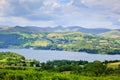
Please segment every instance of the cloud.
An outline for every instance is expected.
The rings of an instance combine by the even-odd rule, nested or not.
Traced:
[[[81,0],[84,1],[85,5],[86,3],[87,5],[93,7],[91,6],[96,7],[107,9],[114,10],[119,10],[120,5],[118,4],[120,4],[120,0]]]
[[[8,1],[10,0],[1,0],[0,3],[0,16],[5,16],[8,11],[11,11],[9,9],[10,3]]]
[[[99,27],[114,28],[119,27],[120,29],[120,23],[119,25],[120,19],[120,0],[1,0],[0,5],[0,22],[1,24],[16,25],[28,25],[45,26],[49,26],[64,25],[66,26],[71,25],[76,25],[86,27]]]
[[[42,2],[44,1],[40,0],[35,0],[37,1],[29,0],[11,0],[10,3],[12,5],[10,5],[12,9],[12,13],[9,15],[16,16],[22,16],[29,15],[33,14],[33,12],[38,10],[42,5]]]
[[[119,3],[120,5],[120,0],[82,0],[86,6],[91,7],[89,8],[94,8],[94,7],[100,10],[100,13],[97,14],[105,16],[106,19],[106,17],[110,18],[114,18],[119,19],[120,17],[120,7]]]
[[[16,22],[16,26],[17,25],[27,26],[28,23],[30,26],[39,26],[43,27],[44,26],[48,26],[48,24],[52,26],[56,26],[55,25],[53,21],[34,21],[28,20],[24,18],[20,17],[12,17],[11,19],[15,24]]]
[[[12,26],[16,25],[27,26],[42,26],[40,27],[48,26],[48,24],[52,26],[56,26],[55,25],[53,21],[32,21],[22,17],[0,17],[0,23],[1,21],[4,25],[5,22],[7,25],[14,25]],[[10,22],[8,23],[6,23],[7,20],[7,22]]]

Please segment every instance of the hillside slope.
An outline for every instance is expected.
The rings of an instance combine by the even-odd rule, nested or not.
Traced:
[[[120,54],[120,49],[119,44],[120,46],[120,40],[115,38],[114,39],[103,37],[102,35],[98,35],[90,34],[79,32],[56,32],[38,31],[29,29],[22,27],[13,27],[9,28],[2,28],[0,32],[0,48],[27,48],[40,49],[57,50],[75,51],[79,52],[80,51],[84,51],[89,53],[93,53],[110,54]]]
[[[99,34],[99,35],[107,38],[111,38],[115,39],[116,38],[120,38],[120,30],[113,30],[103,33]]]

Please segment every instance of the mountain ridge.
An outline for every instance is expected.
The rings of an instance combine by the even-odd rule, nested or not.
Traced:
[[[14,30],[12,31],[16,30],[30,32],[38,32],[42,31],[49,32],[81,32],[91,34],[98,34],[107,32],[112,30],[113,29],[99,28],[86,28],[79,26],[70,26],[66,27],[62,26],[50,27],[44,27],[30,26],[20,26],[8,27],[7,25],[7,29],[10,30]],[[0,27],[0,30],[2,30],[2,28],[5,29],[4,27]]]

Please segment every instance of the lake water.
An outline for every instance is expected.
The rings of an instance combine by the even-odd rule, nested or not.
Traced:
[[[105,55],[101,54],[89,54],[85,52],[74,52],[62,51],[58,51],[44,50],[39,50],[25,49],[0,49],[0,52],[4,52],[8,51],[18,53],[22,55],[27,59],[36,59],[40,61],[41,62],[47,62],[45,61],[52,60],[50,61],[55,60],[64,60],[62,59],[67,60],[86,60],[90,62],[96,60],[102,61],[107,60],[120,60],[120,55],[107,55],[103,54]]]

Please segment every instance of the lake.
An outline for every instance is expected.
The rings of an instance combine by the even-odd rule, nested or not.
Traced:
[[[107,60],[120,60],[120,55],[112,55],[98,54],[89,54],[85,52],[75,52],[61,51],[47,50],[39,50],[25,49],[0,49],[0,52],[4,52],[8,51],[18,53],[22,55],[27,59],[36,59],[40,61],[41,62],[45,62],[51,60],[49,61],[56,60],[64,60],[62,59],[67,60],[86,60],[90,62],[96,60],[102,61]]]

